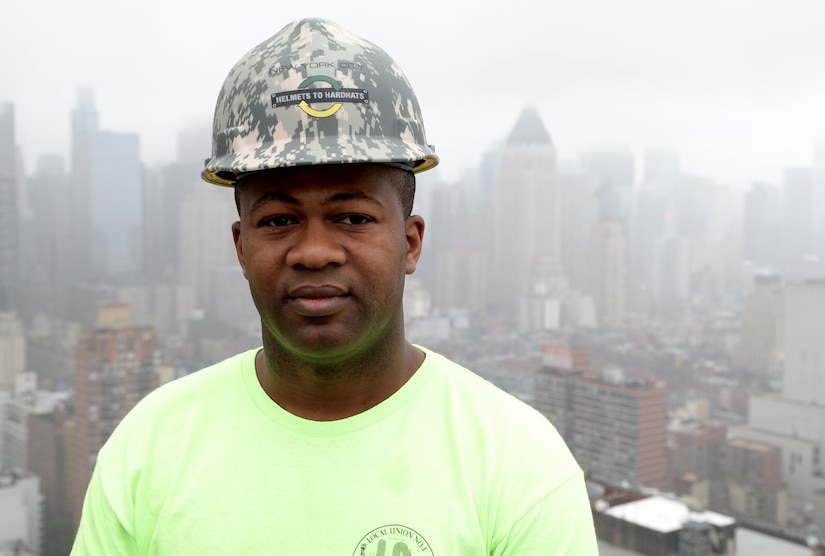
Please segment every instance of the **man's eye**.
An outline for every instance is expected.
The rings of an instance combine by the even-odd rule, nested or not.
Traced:
[[[286,226],[292,224],[296,222],[293,218],[286,216],[276,216],[265,219],[262,223],[264,226],[277,227]]]
[[[346,224],[353,225],[362,225],[371,222],[371,218],[361,215],[353,214],[355,215],[348,215],[340,219],[339,222]]]

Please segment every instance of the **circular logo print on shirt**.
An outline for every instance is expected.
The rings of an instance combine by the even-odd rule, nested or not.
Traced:
[[[425,539],[414,530],[406,526],[393,524],[379,527],[366,534],[356,546],[353,556],[402,556],[433,555],[431,548]]]

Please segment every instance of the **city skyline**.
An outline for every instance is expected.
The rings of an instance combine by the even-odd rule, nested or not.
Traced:
[[[16,104],[20,145],[30,170],[42,153],[68,153],[70,112],[79,86],[93,88],[103,129],[140,134],[142,160],[151,166],[173,161],[177,129],[209,124],[222,71],[241,56],[251,37],[265,39],[294,18],[321,14],[384,46],[406,69],[420,99],[430,140],[442,158],[440,171],[447,181],[455,181],[466,169],[476,166],[490,148],[502,140],[524,106],[537,107],[563,162],[591,147],[670,148],[681,151],[684,170],[742,188],[754,181],[780,182],[784,167],[813,165],[817,141],[825,137],[825,80],[818,68],[818,52],[825,50],[825,37],[814,28],[825,16],[825,6],[816,2],[762,2],[759,7],[737,0],[664,6],[649,0],[634,0],[619,6],[603,1],[537,6],[518,0],[505,13],[499,8],[475,8],[472,12],[428,2],[416,6],[422,17],[407,17],[401,26],[376,4],[361,4],[359,11],[325,2],[313,5],[314,14],[303,13],[303,8],[285,6],[273,17],[260,2],[241,2],[232,8],[250,14],[236,33],[217,3],[151,2],[139,8],[86,0],[70,5],[46,3],[52,17],[42,18],[43,5],[19,3],[8,9],[13,23],[0,39],[0,70],[9,77],[0,84],[0,99]]]

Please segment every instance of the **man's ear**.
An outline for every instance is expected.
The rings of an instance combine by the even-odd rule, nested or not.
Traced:
[[[406,274],[410,275],[414,273],[421,254],[425,225],[423,217],[416,215],[412,215],[406,218],[405,228],[407,248],[406,261]]]
[[[237,221],[231,225],[233,237],[237,257],[245,278],[248,278],[246,271],[245,263],[243,255],[243,244],[241,234],[241,223]]]

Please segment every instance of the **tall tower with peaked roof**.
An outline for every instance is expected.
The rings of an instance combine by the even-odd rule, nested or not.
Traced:
[[[492,308],[505,314],[512,314],[520,297],[551,288],[561,275],[560,230],[560,183],[556,168],[557,160],[555,147],[535,108],[529,107],[522,111],[502,150],[494,182],[493,221],[494,233],[491,276],[492,287],[490,297]]]

